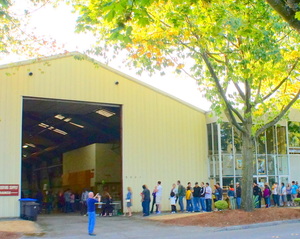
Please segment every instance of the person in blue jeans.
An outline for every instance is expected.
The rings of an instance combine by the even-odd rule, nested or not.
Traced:
[[[93,192],[89,192],[88,195],[87,203],[88,221],[88,234],[91,236],[96,236],[96,234],[94,234],[94,230],[96,218],[95,205],[95,203],[99,203],[101,198],[101,196],[97,193],[95,197]],[[96,199],[97,197],[97,201]]]
[[[236,185],[236,199],[237,209],[241,209],[241,194],[242,194],[241,190],[242,190],[239,182],[237,182]]]
[[[201,183],[200,192],[200,199],[201,209],[204,213],[206,210],[206,205],[205,196],[206,190],[204,182]]]
[[[195,185],[193,189],[193,196],[192,200],[193,198],[194,212],[200,212],[200,192],[201,188],[199,187],[198,182],[195,182]]]
[[[142,187],[143,189],[142,193],[141,191],[142,200],[143,216],[149,216],[150,212],[150,192],[147,186],[147,185],[144,184]]]
[[[183,200],[185,196],[186,192],[186,191],[185,187],[181,184],[180,180],[177,181],[178,189],[178,199],[180,200],[178,200],[180,208],[180,211],[183,212],[184,212],[184,207]]]

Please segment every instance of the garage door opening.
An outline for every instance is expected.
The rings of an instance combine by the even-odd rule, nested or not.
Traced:
[[[122,136],[121,123],[121,106],[112,104],[71,101],[51,99],[23,97],[22,145],[22,197],[29,198],[34,198],[47,202],[50,192],[53,202],[54,211],[64,211],[60,207],[59,196],[69,188],[75,196],[75,204],[73,210],[78,211],[80,206],[79,200],[83,189],[87,189],[102,194],[107,191],[112,197],[114,201],[122,201],[122,163],[121,140]]]

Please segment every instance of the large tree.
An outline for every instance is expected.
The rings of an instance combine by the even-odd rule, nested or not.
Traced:
[[[114,49],[114,54],[127,52],[128,63],[133,65],[140,72],[144,71],[165,73],[165,68],[172,67],[179,73],[184,72],[199,82],[199,86],[208,100],[212,101],[212,110],[219,115],[225,113],[230,123],[240,131],[242,136],[243,174],[243,208],[250,212],[253,208],[252,197],[253,165],[255,141],[260,134],[275,124],[286,115],[291,106],[299,99],[300,90],[299,71],[299,35],[290,30],[282,19],[272,12],[269,6],[266,2],[258,0],[247,1],[243,0],[234,1],[230,0],[122,0],[104,0],[100,1],[90,0],[74,0],[73,4],[80,14],[78,21],[78,31],[92,31],[99,40],[99,44],[94,48],[93,53],[105,55],[108,49]]]

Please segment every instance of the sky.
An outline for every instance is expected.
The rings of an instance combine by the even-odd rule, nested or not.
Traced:
[[[14,11],[22,13],[26,8],[31,14],[30,24],[21,30],[32,32],[30,31],[34,31],[35,35],[49,37],[55,39],[58,45],[62,46],[67,51],[78,51],[82,53],[86,50],[91,47],[94,42],[94,38],[88,34],[74,34],[77,15],[71,12],[71,7],[64,4],[60,4],[55,8],[49,6],[40,8],[32,7],[31,8],[26,4],[26,0],[17,0],[16,2]],[[149,77],[146,73],[141,76],[135,74],[135,70],[131,70],[122,65],[122,56],[120,55],[119,59],[114,60],[113,65],[110,64],[110,66],[135,78],[160,89],[203,110],[209,110],[210,103],[204,99],[198,89],[196,81],[182,74],[180,75],[170,72],[164,76],[156,75]],[[4,59],[0,60],[0,65],[23,60],[27,60],[27,58],[23,56],[10,55]]]

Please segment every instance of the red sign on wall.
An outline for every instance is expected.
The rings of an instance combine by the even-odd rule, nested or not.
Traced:
[[[19,185],[17,184],[0,184],[0,196],[19,196]]]

